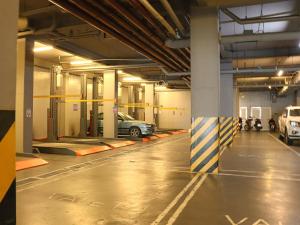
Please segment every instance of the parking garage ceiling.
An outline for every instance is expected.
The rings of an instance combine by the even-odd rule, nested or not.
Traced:
[[[150,78],[156,75],[173,74],[186,76],[177,76],[177,79],[185,79],[187,84],[191,81],[188,75],[190,70],[190,50],[188,45],[177,47],[175,41],[188,41],[190,32],[189,27],[190,17],[189,8],[198,5],[218,5],[220,9],[221,60],[227,62],[233,60],[234,68],[239,70],[242,75],[247,75],[241,69],[252,69],[252,74],[261,74],[261,69],[271,70],[267,75],[276,76],[277,67],[292,67],[296,69],[288,72],[292,75],[300,65],[292,57],[300,53],[298,36],[300,27],[299,12],[300,5],[299,1],[290,0],[286,1],[257,1],[253,0],[245,1],[228,0],[224,1],[194,0],[185,1],[173,0],[130,0],[126,1],[108,0],[101,1],[91,0],[20,0],[20,16],[29,20],[28,26],[19,31],[19,37],[32,37],[36,40],[51,44],[63,50],[94,60],[99,60],[106,65],[117,65],[147,63],[154,63],[158,65],[151,68],[132,68],[131,73],[139,73]],[[168,47],[166,41],[171,41],[175,43],[175,47]],[[265,58],[270,58],[267,64]]]

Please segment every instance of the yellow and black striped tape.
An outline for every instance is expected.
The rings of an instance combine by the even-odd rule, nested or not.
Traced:
[[[197,118],[193,118],[191,136],[191,172],[213,173],[218,174],[219,160],[219,119],[216,117],[199,117]]]
[[[231,145],[233,141],[233,117],[220,117],[220,149],[222,149],[226,147]]]
[[[11,225],[16,224],[16,183],[15,179],[16,175],[15,164],[16,145],[15,132],[15,111],[0,110],[0,165],[0,224],[4,224]]]

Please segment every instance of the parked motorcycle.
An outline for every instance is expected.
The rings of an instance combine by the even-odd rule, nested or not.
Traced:
[[[245,131],[250,131],[253,127],[252,128],[252,123],[253,119],[250,117],[246,120],[244,128]]]
[[[262,123],[260,119],[256,118],[258,119],[255,119],[255,123],[254,126],[256,130],[256,131],[260,131],[263,127],[262,128]]]
[[[272,118],[271,118],[268,123],[269,123],[269,130],[272,132],[276,132],[277,128],[275,120]]]
[[[241,117],[239,117],[239,122],[237,123],[239,123],[238,127],[238,131],[241,131],[243,126],[243,122]]]

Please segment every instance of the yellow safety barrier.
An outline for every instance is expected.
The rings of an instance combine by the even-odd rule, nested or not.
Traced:
[[[128,104],[119,104],[118,106],[122,108],[141,108],[152,107],[161,110],[169,110],[173,111],[178,110],[185,110],[184,108],[172,107],[165,107],[161,105],[152,105],[148,103],[130,103]],[[114,102],[117,100],[113,99],[66,99],[58,103],[79,103],[98,102]],[[39,96],[35,96],[32,98],[37,99],[42,99],[61,98],[81,98],[81,96],[79,95],[41,95]]]
[[[81,102],[113,102],[116,100],[112,99],[86,99],[88,100],[83,99],[75,100],[77,99],[73,99],[69,100],[64,100],[65,103],[74,102],[72,103]]]
[[[78,95],[42,95],[40,96],[33,96],[33,98],[39,99],[43,99],[47,98],[45,99],[52,98],[73,98],[77,97],[79,98],[82,96]]]

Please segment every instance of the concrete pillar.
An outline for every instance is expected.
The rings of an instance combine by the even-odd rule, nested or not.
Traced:
[[[233,82],[234,83],[233,94],[233,116],[235,117],[239,117],[239,108],[240,110],[239,104],[239,100],[240,92],[238,87],[236,87],[237,84],[235,79]]]
[[[17,26],[19,2],[18,0],[12,0],[8,1],[0,1],[0,9],[2,9],[0,15],[0,26],[3,31],[0,36],[0,97],[1,95],[0,102],[0,224],[16,224],[16,188],[15,177],[16,179],[15,168],[16,142],[15,120],[16,88],[16,48]]]
[[[208,117],[215,117],[219,116],[220,100],[220,55],[218,17],[218,12],[216,8],[202,8],[194,7],[191,12],[191,79],[192,101],[192,117],[197,117],[201,116]]]
[[[91,134],[93,137],[97,137],[98,135],[98,106],[99,102],[93,102],[92,105],[92,121]],[[99,87],[98,77],[93,77],[93,99],[98,99],[98,85]]]
[[[33,40],[22,38],[24,39],[18,39],[17,44],[17,77],[16,104],[16,141],[17,145],[16,147],[16,151],[22,153],[32,153],[32,121],[33,99],[33,83],[34,61],[34,57],[33,50],[34,44]]]
[[[80,132],[79,136],[82,137],[86,137],[87,127],[87,102],[81,102],[80,113]],[[85,74],[84,73],[81,77],[81,100],[87,100],[87,75]]]
[[[118,76],[116,72],[117,71],[105,71],[103,75],[104,84],[103,97],[104,101],[103,110],[104,115],[103,124],[103,137],[106,138],[117,138],[118,134],[118,128],[117,130],[118,122],[117,116],[118,110],[117,106],[118,102]]]
[[[220,57],[219,34],[219,18],[217,8],[203,7],[192,7],[191,12],[191,81],[192,103],[192,122],[191,155],[191,172],[218,173],[219,163],[219,124],[220,102]]]
[[[227,117],[231,117],[235,114],[233,113],[234,109],[235,102],[236,100],[232,97],[234,97],[233,92],[234,92],[233,81],[233,74],[227,74],[225,75],[221,75],[220,78],[220,116]],[[221,65],[221,69],[224,70],[232,70],[232,63],[222,63]]]
[[[145,122],[150,123],[154,123],[154,107],[153,109],[154,101],[154,84],[146,84],[145,87],[145,106],[146,104],[145,111]]]
[[[293,105],[300,106],[300,90],[296,90],[295,93],[295,104]]]

